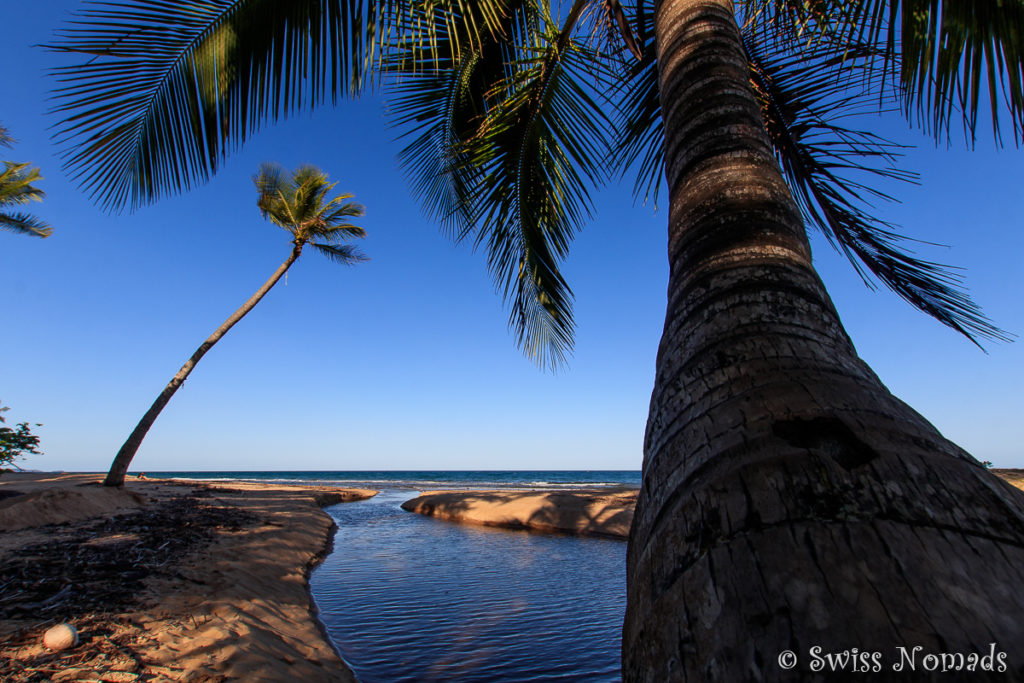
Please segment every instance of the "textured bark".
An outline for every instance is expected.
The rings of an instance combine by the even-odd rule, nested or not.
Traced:
[[[989,653],[990,643],[1007,653],[1008,676],[1024,674],[1024,495],[992,475],[889,391],[857,355],[813,266],[803,224],[772,154],[752,92],[733,8],[729,0],[662,0],[656,16],[667,175],[670,196],[668,305],[646,435],[643,478],[628,550],[628,602],[623,641],[623,671],[626,681],[812,680],[830,675],[809,670],[809,647],[821,646],[823,652],[879,652],[883,677],[899,659],[898,647],[920,646],[924,653]],[[776,659],[787,648],[798,655],[796,670],[782,670]],[[985,673],[949,673],[937,677],[985,679]]]
[[[290,255],[278,268],[268,280],[209,337],[205,340],[186,362],[158,396],[119,450],[104,481],[105,486],[122,486],[128,469],[145,436],[171,398],[182,385],[199,361],[207,352],[218,341],[262,299],[279,280],[301,254],[303,243],[296,242]]]

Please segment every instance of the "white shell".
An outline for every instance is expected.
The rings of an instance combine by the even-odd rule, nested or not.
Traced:
[[[73,646],[78,643],[78,634],[76,629],[69,624],[64,623],[52,627],[46,631],[43,637],[43,642],[44,646],[53,651],[62,650]]]

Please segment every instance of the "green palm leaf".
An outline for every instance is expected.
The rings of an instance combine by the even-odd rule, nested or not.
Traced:
[[[417,3],[388,0],[196,0],[186,3],[169,0],[114,0],[90,3],[51,48],[58,52],[89,56],[87,61],[55,69],[59,84],[54,112],[63,117],[57,129],[67,170],[96,201],[108,208],[134,207],[206,180],[226,157],[264,123],[356,93],[372,84],[386,45],[430,42],[418,21]],[[503,13],[503,1],[434,0],[431,4],[439,14],[471,4],[477,7],[472,31],[490,31]]]
[[[330,260],[341,265],[352,265],[365,262],[369,260],[359,249],[351,245],[340,245],[326,244],[311,242],[310,245]]]
[[[3,171],[0,171],[0,206],[19,205],[26,204],[32,201],[41,201],[46,193],[32,184],[42,179],[39,170],[35,168],[31,168],[29,163],[6,162],[3,163]]]
[[[626,63],[614,63],[603,79],[609,83],[610,99],[616,113],[614,124],[617,131],[616,142],[609,155],[608,164],[623,176],[634,174],[633,192],[635,197],[657,204],[659,186],[663,176],[663,134],[654,30],[654,5],[650,0],[640,0],[627,20],[637,29],[640,58]]]
[[[760,99],[765,126],[790,187],[806,221],[821,231],[835,249],[847,257],[867,286],[874,288],[871,274],[909,303],[977,343],[978,338],[1007,339],[1007,334],[992,325],[962,287],[964,278],[950,267],[916,258],[908,245],[914,241],[895,233],[893,226],[870,215],[870,198],[894,201],[892,197],[856,179],[863,175],[913,182],[917,177],[894,166],[901,147],[875,135],[843,126],[840,119],[877,107],[877,96],[857,86],[864,83],[857,71],[869,69],[874,50],[852,46],[835,55],[819,50],[813,58],[784,48],[766,49],[750,39],[746,44],[751,66],[751,80]]]
[[[751,64],[751,82],[761,101],[763,118],[777,156],[806,222],[821,231],[831,245],[848,259],[869,288],[874,288],[873,276],[909,303],[976,342],[981,338],[1006,339],[1007,335],[992,324],[963,289],[963,277],[953,268],[915,257],[909,247],[915,242],[896,233],[893,225],[873,217],[871,201],[894,199],[868,185],[868,179],[912,181],[917,177],[894,166],[901,147],[880,137],[842,125],[843,118],[878,109],[880,102],[872,85],[879,75],[874,63],[884,52],[870,45],[837,43],[837,30],[826,27],[821,5],[780,1],[770,7],[777,14],[749,21],[744,28],[744,41]],[[642,58],[626,67],[618,94],[616,126],[620,133],[610,161],[613,165],[636,174],[635,195],[655,198],[663,169],[661,117],[651,24],[652,5],[634,20],[645,40]],[[808,35],[806,23],[820,15],[817,35]],[[843,16],[830,15],[831,22],[841,22]],[[766,31],[766,22],[780,30]]]
[[[23,213],[14,213],[0,212],[0,229],[31,236],[41,237],[45,238],[51,235],[53,230],[50,226],[40,219],[29,214]]]
[[[439,222],[443,231],[458,240],[466,236],[474,224],[471,189],[478,180],[478,170],[466,157],[464,143],[476,135],[485,115],[496,102],[487,95],[506,76],[506,64],[515,58],[514,45],[529,38],[529,26],[537,25],[535,8],[529,2],[513,2],[496,30],[483,36],[467,50],[462,35],[471,32],[448,16],[435,23],[434,38],[428,47],[411,45],[394,51],[387,67],[390,76],[387,89],[392,124],[401,131],[400,138],[409,140],[398,157],[427,215]]]
[[[333,244],[351,239],[362,238],[366,236],[366,231],[361,227],[345,222],[346,217],[361,217],[364,213],[364,206],[354,203],[346,203],[345,205],[324,215],[324,225],[314,227],[311,231],[312,236],[327,243]]]
[[[877,86],[893,78],[906,115],[939,139],[949,137],[958,120],[962,123],[966,139],[973,142],[977,130],[979,109],[986,93],[996,141],[1001,141],[1000,115],[1009,114],[1015,140],[1024,141],[1024,2],[1020,0],[816,0],[810,3],[799,0],[749,0],[743,4],[744,14],[762,27],[761,35],[769,35],[787,23],[791,34],[802,35],[810,45],[822,40],[827,43],[859,43],[877,46],[882,66],[874,71]]]
[[[91,55],[87,62],[57,69],[57,104],[54,111],[64,117],[58,129],[68,170],[98,202],[110,208],[152,201],[164,193],[180,191],[215,172],[222,159],[263,123],[359,90],[366,84],[376,4],[361,0],[197,0],[187,3],[164,0],[124,0],[90,5],[51,49],[61,52]]]
[[[326,174],[314,166],[303,166],[290,173],[277,163],[263,163],[253,180],[258,192],[257,205],[262,215],[276,225],[290,232],[294,237],[294,242],[299,245],[321,240],[328,243],[319,245],[326,248],[346,240],[365,237],[366,230],[349,222],[348,218],[357,218],[364,215],[364,207],[358,203],[345,201],[352,198],[352,194],[344,194],[328,199],[328,195],[337,183],[330,182]],[[338,254],[338,261],[345,262],[343,258],[346,251],[342,250]]]
[[[422,72],[414,85],[402,81],[393,89],[399,96],[391,108],[412,140],[401,157],[428,212],[444,220],[459,238],[473,234],[474,244],[487,250],[489,270],[511,309],[509,323],[522,349],[539,364],[555,368],[563,362],[573,343],[572,294],[558,267],[590,209],[589,186],[603,177],[601,162],[607,142],[606,119],[585,84],[585,68],[595,56],[571,40],[575,17],[559,30],[552,19],[526,7],[509,22],[506,33],[522,43],[482,44],[474,54],[442,54],[431,70]]]
[[[29,163],[0,162],[3,166],[0,176],[0,209],[4,207],[24,205],[33,201],[41,201],[46,193],[32,184],[43,178],[37,168],[29,168]],[[52,228],[39,218],[23,212],[12,213],[0,211],[0,229],[32,236],[47,237],[52,234]],[[5,134],[6,130],[0,129],[0,134]]]

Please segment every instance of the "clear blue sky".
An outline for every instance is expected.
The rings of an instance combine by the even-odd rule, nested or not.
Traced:
[[[260,219],[250,178],[261,161],[318,165],[366,207],[364,249],[373,261],[353,268],[341,268],[310,252],[280,285],[207,355],[158,420],[134,461],[133,470],[322,469],[637,469],[666,297],[666,212],[633,205],[628,183],[601,191],[593,222],[579,235],[565,270],[576,295],[577,345],[570,367],[556,374],[540,372],[517,351],[481,255],[450,243],[422,216],[394,159],[398,149],[378,99],[345,104],[263,129],[208,185],[127,215],[110,216],[97,209],[63,175],[50,135],[45,71],[57,58],[32,45],[46,42],[77,0],[21,3],[0,25],[6,67],[0,118],[18,141],[1,158],[32,162],[42,168],[46,201],[30,208],[56,229],[46,241],[0,231],[0,275],[5,333],[0,336],[0,400],[11,407],[7,421],[39,421],[44,453],[22,463],[38,469],[103,470],[144,411],[196,346],[261,284],[289,253],[287,234]],[[989,344],[988,354],[884,290],[869,291],[842,258],[815,237],[815,260],[858,350],[889,388],[975,456],[1005,467],[1024,467],[1024,342]],[[950,249],[922,246],[919,255],[965,267],[972,294],[997,325],[1024,334],[1024,291],[1022,287],[1024,152],[1013,147],[997,152],[988,138],[980,138],[977,150],[941,149],[893,118],[879,121],[881,131],[918,145],[905,164],[922,174],[922,185],[897,187],[902,204],[881,206],[881,214],[916,238],[952,245]]]

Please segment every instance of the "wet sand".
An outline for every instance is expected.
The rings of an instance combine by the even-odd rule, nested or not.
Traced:
[[[211,485],[177,480],[129,480],[123,490],[99,487],[100,475],[6,473],[0,481],[0,681],[110,681],[350,681],[355,679],[325,636],[308,589],[308,574],[329,550],[334,524],[321,506],[370,497],[376,492],[365,490],[241,483]],[[42,647],[42,634],[49,627],[64,620],[79,628],[81,643],[68,650],[52,654]]]

